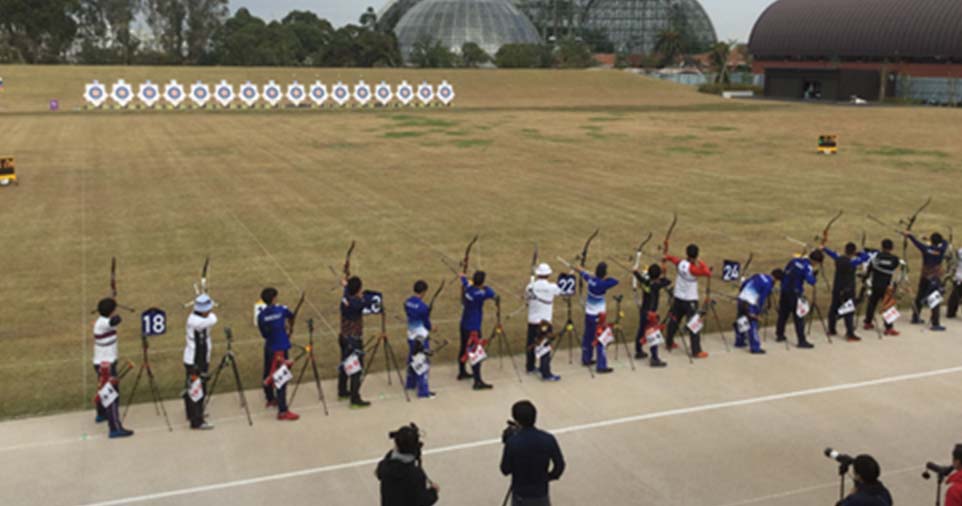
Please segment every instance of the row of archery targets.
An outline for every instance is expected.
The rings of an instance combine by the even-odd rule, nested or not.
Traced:
[[[213,85],[199,81],[188,86],[173,80],[161,86],[148,80],[138,85],[136,91],[133,85],[120,78],[110,86],[95,80],[85,85],[83,97],[87,108],[186,108],[206,108],[210,107],[231,108],[283,107],[414,106],[450,106],[455,98],[454,87],[445,80],[435,86],[425,81],[416,86],[404,81],[395,85],[382,81],[373,87],[362,80],[352,85],[340,81],[330,86],[320,81],[307,85],[294,81],[284,86],[273,81],[260,85],[248,81],[237,87],[225,80]]]

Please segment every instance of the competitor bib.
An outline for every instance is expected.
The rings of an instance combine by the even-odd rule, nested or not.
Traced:
[[[882,313],[882,317],[886,324],[892,325],[900,318],[900,314],[897,307],[893,306],[887,310]]]
[[[119,394],[111,383],[107,382],[97,393],[100,400],[101,404],[104,408],[107,408],[113,404],[118,398]]]
[[[539,359],[551,353],[552,350],[550,345],[545,342],[541,342],[543,343],[536,347],[534,351],[535,357]]]
[[[286,364],[276,369],[272,376],[275,388],[280,389],[294,377],[289,369]]]
[[[847,301],[838,308],[837,312],[839,316],[843,316],[856,312],[856,307],[854,302],[852,299],[848,299]]]
[[[607,346],[614,341],[614,336],[612,331],[610,327],[607,327],[597,338],[598,343],[603,346]]]
[[[488,358],[484,347],[478,344],[473,351],[468,351],[468,363],[472,366],[477,365]]]
[[[704,327],[704,323],[701,315],[697,314],[688,321],[686,327],[694,334],[698,334]]]
[[[356,353],[353,353],[343,361],[342,366],[344,371],[347,376],[352,376],[362,371],[362,367],[360,361]]]
[[[739,333],[744,333],[749,332],[751,328],[751,324],[749,318],[746,316],[740,316],[736,321],[736,327]]]
[[[807,300],[803,298],[799,298],[796,307],[796,314],[799,318],[803,318],[809,314],[810,310],[810,305]]]
[[[190,383],[187,393],[190,400],[196,403],[200,401],[204,396],[203,386],[201,381],[198,377]]]
[[[659,329],[655,329],[645,333],[645,337],[646,343],[650,346],[656,346],[664,343],[664,337]]]
[[[428,362],[427,357],[424,353],[418,353],[412,357],[411,366],[414,373],[419,376],[423,376],[425,374],[429,371],[430,366]]]
[[[940,305],[944,300],[942,295],[940,291],[936,290],[931,294],[926,299],[928,307],[931,309],[934,309]]]

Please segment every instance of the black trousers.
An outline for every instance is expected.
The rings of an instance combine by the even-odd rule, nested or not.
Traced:
[[[886,294],[884,289],[873,289],[868,299],[864,321],[867,325],[873,323],[874,317],[879,304]],[[889,329],[893,328],[893,325],[885,323],[885,328]]]
[[[102,417],[107,419],[110,430],[114,431],[122,428],[119,410],[120,398],[118,394],[118,398],[112,403],[110,407],[106,408],[102,406],[98,397],[96,404],[96,409],[98,417]],[[110,376],[117,377],[116,360],[110,364]],[[100,365],[94,365],[94,369],[99,379],[100,373]]]
[[[269,347],[265,344],[263,351],[262,385],[270,374],[273,360],[273,352],[270,351]],[[265,397],[268,402],[275,401],[274,388],[271,386],[264,385],[263,388],[265,395]]]
[[[805,331],[805,323],[803,318],[797,316],[796,309],[799,298],[799,294],[789,291],[782,291],[780,295],[778,312],[778,316],[776,324],[776,336],[779,338],[784,338],[786,325],[789,317],[793,318],[794,325],[796,332],[797,340],[799,344],[806,342]]]
[[[351,337],[339,336],[338,340],[340,349],[341,363],[357,351],[362,370],[353,375],[348,376],[344,370],[343,365],[339,366],[338,385],[338,397],[350,397],[350,402],[357,403],[362,400],[360,395],[361,379],[363,372],[364,361],[363,352],[363,342],[361,337]]]
[[[941,280],[937,279],[921,278],[919,284],[915,301],[915,305],[913,309],[913,321],[920,319],[922,310],[927,307],[927,303],[926,299],[933,293],[941,289]],[[940,324],[940,318],[941,304],[931,309],[930,325],[937,326]]]
[[[466,363],[462,359],[465,355],[467,351],[467,345],[469,338],[471,332],[460,326],[460,344],[457,358],[458,364],[459,377],[467,376]]]
[[[955,318],[957,315],[960,303],[962,299],[962,282],[955,281],[953,284],[953,289],[949,297],[946,316],[950,318]]]
[[[526,371],[530,373],[536,370],[536,359],[534,349],[540,328],[540,324],[533,324],[529,323],[527,327],[526,351]]]
[[[829,333],[837,333],[837,321],[840,315],[838,313],[839,308],[854,296],[853,291],[845,290],[833,290],[830,308],[829,307],[828,322]],[[855,333],[854,323],[855,315],[854,311],[842,316],[846,329],[846,336],[853,336]]]
[[[184,397],[186,414],[192,428],[200,427],[204,422],[204,406],[206,401],[207,389],[207,376],[206,378],[207,369],[206,365],[199,369],[184,363],[185,371],[185,390]],[[191,377],[195,374],[200,374],[203,396],[196,402],[190,398],[189,391],[192,382]]]
[[[698,301],[687,301],[676,298],[671,307],[666,339],[667,346],[670,351],[674,343],[674,338],[680,327],[683,316],[687,322],[691,320],[698,312]],[[690,333],[691,351],[692,355],[697,355],[702,352],[700,341],[700,333]]]

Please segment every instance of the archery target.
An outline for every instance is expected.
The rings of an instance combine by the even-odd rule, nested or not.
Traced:
[[[247,107],[252,107],[259,99],[260,95],[257,86],[248,81],[240,87],[240,97]]]
[[[85,91],[83,96],[87,103],[95,107],[100,107],[107,100],[108,94],[105,86],[96,80],[91,83],[85,85]]]
[[[295,80],[292,84],[288,85],[287,90],[287,98],[292,104],[296,106],[300,106],[305,99],[305,91],[304,86]]]
[[[350,98],[350,91],[348,86],[339,81],[333,88],[332,91],[333,98],[338,105],[343,106]]]
[[[171,80],[165,87],[164,92],[164,98],[169,104],[175,107],[179,107],[181,103],[186,99],[183,86],[175,80]]]
[[[208,85],[199,81],[191,85],[190,98],[198,107],[204,107],[210,99],[210,91]]]
[[[431,85],[427,82],[423,82],[418,88],[418,97],[421,102],[426,105],[430,103],[434,98],[434,91]]]
[[[148,107],[152,107],[160,100],[160,88],[149,80],[139,86],[138,95],[139,100]]]
[[[370,101],[371,97],[371,91],[370,86],[362,80],[355,86],[354,93],[354,98],[360,105],[364,106]]]
[[[310,98],[317,106],[321,106],[328,98],[328,94],[327,89],[325,85],[319,81],[317,81],[310,87]]]
[[[397,97],[404,105],[408,105],[414,97],[414,91],[412,86],[405,81],[401,81],[403,82],[397,87],[396,92]]]
[[[122,107],[126,107],[133,99],[134,95],[132,87],[122,79],[119,79],[112,87],[111,97],[113,101]]]
[[[454,100],[455,96],[454,90],[452,86],[445,80],[438,86],[437,91],[437,96],[444,105],[448,105]]]
[[[228,108],[235,98],[233,86],[225,80],[223,80],[218,84],[216,85],[214,93],[216,101],[223,107]]]
[[[264,86],[262,94],[264,98],[272,107],[276,106],[281,99],[283,94],[281,89],[272,79],[268,84]]]
[[[393,93],[390,85],[383,81],[375,87],[375,98],[383,107],[389,104],[393,98]]]

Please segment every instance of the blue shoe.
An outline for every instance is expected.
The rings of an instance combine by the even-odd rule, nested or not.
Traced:
[[[946,329],[946,327],[939,325],[934,325],[930,327],[931,332],[932,331],[939,332],[945,331]]]
[[[97,414],[95,418],[95,423],[102,423],[106,421],[107,421],[107,417],[104,415]]]
[[[129,437],[134,435],[134,431],[121,428],[121,429],[110,431],[109,436],[110,439],[118,438],[122,438]]]
[[[557,382],[561,380],[561,377],[557,375],[551,375],[546,377],[542,377],[542,381],[549,382]]]

